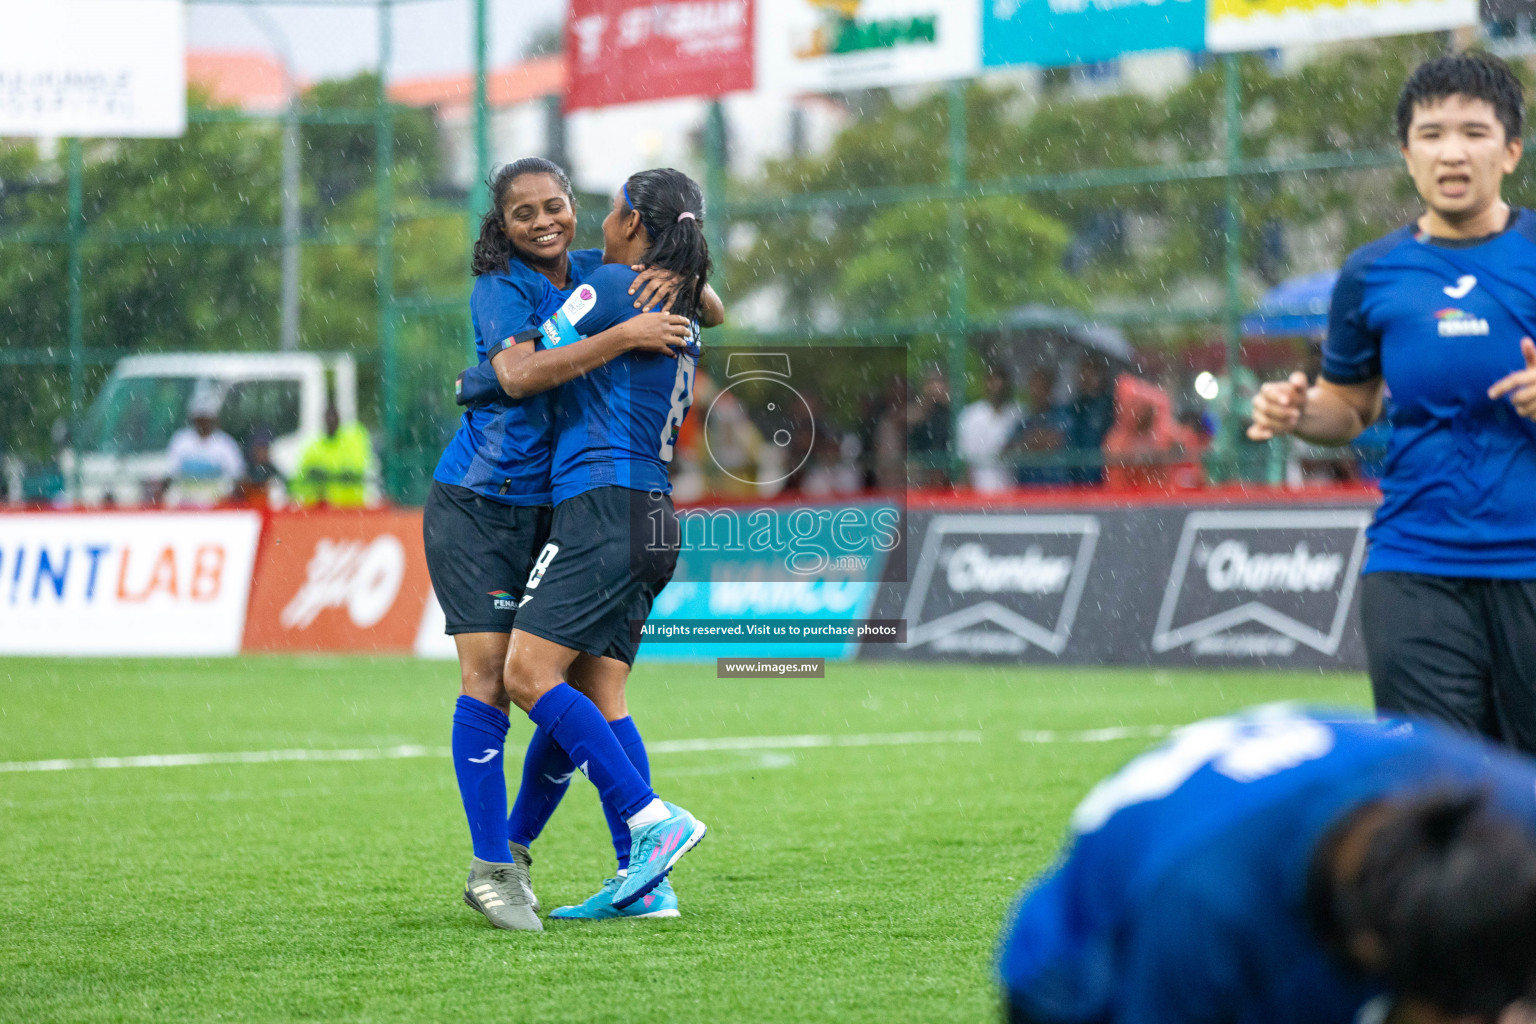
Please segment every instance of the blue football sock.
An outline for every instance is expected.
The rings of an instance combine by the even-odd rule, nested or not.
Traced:
[[[480,860],[507,864],[510,856],[507,844],[507,793],[503,762],[504,743],[510,724],[508,717],[499,709],[462,694],[457,700],[453,720],[451,747],[457,781],[471,832],[474,854]]]
[[[647,753],[642,738],[631,716],[608,723],[635,769],[644,781],[649,785],[651,777]],[[631,845],[631,834],[625,818],[617,813],[604,803],[603,808],[617,857],[619,870],[627,870]]]
[[[544,729],[536,728],[530,740],[523,760],[521,783],[513,804],[508,824],[508,835],[511,842],[529,846],[539,836],[568,789],[574,766],[569,757]]]
[[[611,808],[626,819],[648,805],[656,797],[649,785],[634,767],[611,727],[591,700],[567,684],[561,682],[542,696],[528,713],[531,720],[549,734],[571,759],[572,763],[590,779],[597,788],[605,808]]]

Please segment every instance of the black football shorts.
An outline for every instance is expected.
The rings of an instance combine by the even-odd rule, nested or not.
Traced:
[[[548,540],[534,562],[523,592],[516,628],[577,651],[633,664],[638,645],[629,628],[630,620],[643,621],[674,572],[678,557],[676,516],[670,496],[609,485],[581,493],[556,505]]]
[[[433,481],[423,514],[423,534],[426,558],[433,588],[446,617],[446,634],[481,632],[510,633],[534,559],[548,538],[552,514],[550,506],[510,506],[488,499],[465,487]]]

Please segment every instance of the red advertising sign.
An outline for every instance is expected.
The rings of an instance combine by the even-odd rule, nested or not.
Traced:
[[[246,622],[244,651],[367,651],[412,653],[431,588],[422,545],[421,511],[374,512],[321,510],[273,514],[263,535]]]
[[[647,100],[700,95],[714,96],[753,87],[754,70],[753,1],[749,0],[572,0],[566,23],[566,51],[569,63],[565,105],[567,110]]]

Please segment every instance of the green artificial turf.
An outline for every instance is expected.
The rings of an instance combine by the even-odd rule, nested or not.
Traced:
[[[1152,741],[1023,743],[1020,732],[1174,724],[1272,699],[1366,703],[1361,676],[831,664],[825,680],[716,680],[713,666],[641,664],[630,683],[631,709],[648,741],[814,734],[836,736],[978,730],[979,741],[654,754],[656,790],[709,822],[711,836],[673,874],[683,914],[679,920],[552,925],[543,934],[499,933],[459,901],[470,845],[447,758],[0,772],[0,1022],[363,1021],[995,1021],[990,959],[1003,915],[1017,891],[1054,853],[1070,810],[1090,786]],[[458,678],[452,665],[404,660],[248,658],[216,661],[0,660],[0,762],[187,753],[446,745]],[[612,852],[593,789],[579,779],[535,849],[534,882],[545,909],[586,898],[612,869]],[[507,752],[514,768],[530,728],[516,713]]]

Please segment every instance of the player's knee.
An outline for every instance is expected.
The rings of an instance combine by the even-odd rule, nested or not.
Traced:
[[[461,671],[461,692],[480,702],[496,707],[504,712],[508,710],[511,703],[502,682],[502,674],[499,667],[490,669],[465,666]]]
[[[525,659],[514,656],[508,660],[501,680],[502,686],[509,699],[526,713],[551,686],[541,684],[541,677]]]

